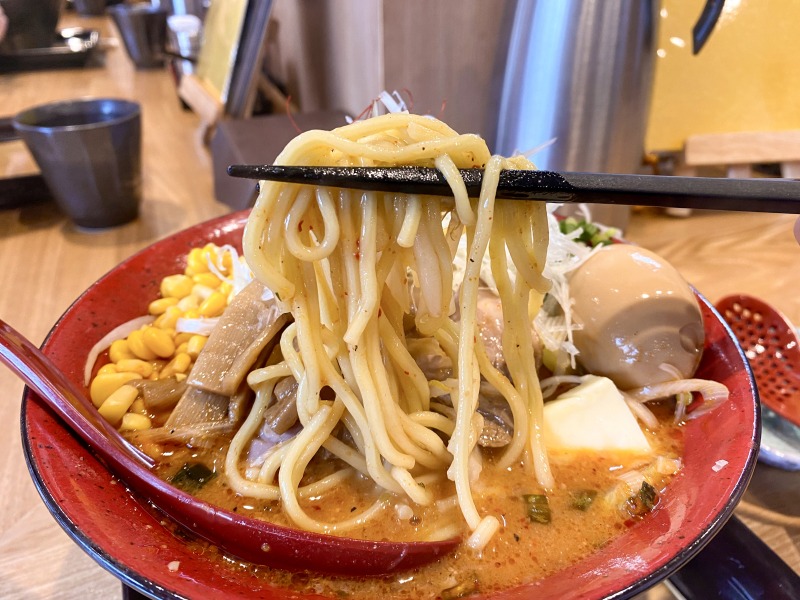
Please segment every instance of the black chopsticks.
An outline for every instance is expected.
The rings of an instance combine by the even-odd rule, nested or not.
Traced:
[[[518,170],[503,170],[497,190],[497,198],[540,200],[546,202],[608,204],[738,211],[800,214],[800,180],[766,178],[741,179],[616,174]],[[425,167],[318,167],[259,165],[231,165],[227,173],[234,177],[375,191],[427,195],[452,196],[450,188],[438,169]],[[461,173],[470,196],[478,196],[483,176],[483,169],[463,169]]]

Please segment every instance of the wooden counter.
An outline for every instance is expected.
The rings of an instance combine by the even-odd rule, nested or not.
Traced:
[[[144,196],[140,219],[122,227],[90,233],[76,230],[50,203],[0,212],[0,316],[35,342],[40,344],[59,316],[85,288],[125,258],[162,237],[229,211],[228,207],[215,201],[213,194],[211,156],[203,143],[198,118],[181,107],[172,77],[166,69],[139,72],[132,67],[114,27],[105,19],[71,17],[68,24],[99,29],[105,50],[105,66],[73,70],[30,72],[0,76],[0,112],[10,116],[18,111],[45,102],[85,96],[112,96],[139,101],[142,105]],[[3,401],[0,405],[0,570],[0,598],[27,600],[59,598],[93,599],[120,597],[120,583],[91,559],[62,532],[38,496],[26,468],[20,440],[19,413],[22,384],[2,366],[0,376]],[[0,143],[0,177],[37,171],[22,142]]]
[[[38,344],[68,305],[96,279],[129,255],[158,239],[186,227],[227,212],[228,208],[213,199],[210,155],[203,144],[195,115],[182,109],[167,70],[135,71],[120,44],[105,51],[105,67],[0,76],[0,110],[7,115],[41,102],[83,96],[116,96],[136,100],[143,105],[144,151],[144,201],[140,220],[122,227],[95,233],[79,232],[49,204],[0,211],[0,316]],[[792,216],[702,213],[678,220],[656,212],[635,212],[627,237],[667,257],[712,301],[732,292],[749,292],[773,303],[800,324],[798,284],[800,249],[791,234]],[[23,386],[9,371],[0,367],[0,387],[3,391],[0,419],[0,598],[26,600],[57,598],[91,599],[120,597],[120,583],[88,557],[57,525],[37,495],[25,466],[19,432],[19,402]],[[800,569],[800,475],[760,466],[738,514],[799,573]],[[0,177],[35,170],[21,143],[0,144]],[[99,28],[106,43],[116,41],[116,31],[103,19],[74,19],[79,25]],[[663,585],[647,597],[666,597]]]

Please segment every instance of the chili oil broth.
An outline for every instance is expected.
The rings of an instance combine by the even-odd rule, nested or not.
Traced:
[[[386,578],[354,579],[306,573],[292,573],[238,562],[220,555],[220,559],[233,567],[299,593],[320,593],[340,598],[372,598],[389,595],[394,598],[435,598],[462,597],[454,594],[491,593],[541,579],[586,557],[625,531],[632,518],[620,506],[603,500],[603,494],[619,483],[618,474],[642,464],[641,459],[602,456],[588,453],[551,455],[557,487],[547,494],[553,520],[545,525],[528,519],[523,495],[544,493],[532,474],[519,465],[506,469],[497,468],[490,453],[485,453],[484,467],[474,489],[475,500],[481,514],[494,514],[501,520],[501,528],[480,556],[463,547],[433,564]],[[243,497],[229,487],[223,474],[226,440],[221,438],[211,450],[182,448],[164,456],[157,470],[161,477],[169,479],[187,462],[203,462],[218,474],[196,493],[199,498],[232,511],[283,525],[292,526],[276,501],[266,501]],[[418,507],[405,499],[394,499],[383,514],[364,527],[346,532],[346,536],[380,540],[426,540],[436,529],[462,518],[456,505],[440,515],[435,507]],[[319,520],[335,522],[367,508],[382,493],[366,478],[355,476],[322,497],[302,501],[303,508]],[[661,423],[657,431],[645,431],[657,455],[674,457],[681,456],[683,447],[681,428],[671,422],[671,402],[655,407]],[[598,490],[596,500],[584,511],[573,507],[574,493],[583,490]],[[451,481],[435,489],[437,500],[455,494]],[[401,519],[394,507],[398,504],[408,504],[414,510],[411,518]],[[311,476],[321,476],[338,466],[327,460]],[[667,477],[655,487],[668,494]]]

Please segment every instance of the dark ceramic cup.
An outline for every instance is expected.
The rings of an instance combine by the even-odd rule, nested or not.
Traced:
[[[56,40],[56,29],[66,0],[0,0],[0,6],[3,10],[8,20],[8,28],[5,38],[0,41],[0,54],[12,54],[22,50],[50,48]]]
[[[97,16],[105,14],[107,6],[107,0],[73,0],[72,3],[74,8],[79,15],[86,16]]]
[[[105,228],[123,224],[137,218],[142,193],[141,146],[141,117],[139,103],[120,99],[80,99],[51,103],[28,109],[16,115],[13,120],[14,127],[33,155],[59,207],[77,226],[85,228]]]
[[[162,67],[165,63],[165,50],[167,34],[167,21],[168,11],[164,8],[144,3],[122,4],[109,7],[108,12],[111,16],[121,36],[128,55],[138,70]]]

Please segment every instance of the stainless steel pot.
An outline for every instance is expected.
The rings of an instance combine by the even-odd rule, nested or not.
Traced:
[[[503,155],[540,148],[531,158],[539,168],[552,170],[633,173],[639,170],[642,163],[645,131],[654,69],[658,0],[520,0],[516,8],[500,106],[496,150]],[[692,32],[687,32],[697,53],[710,35],[724,4],[723,0],[707,0],[706,9]],[[627,218],[617,210],[611,220],[624,227]]]

